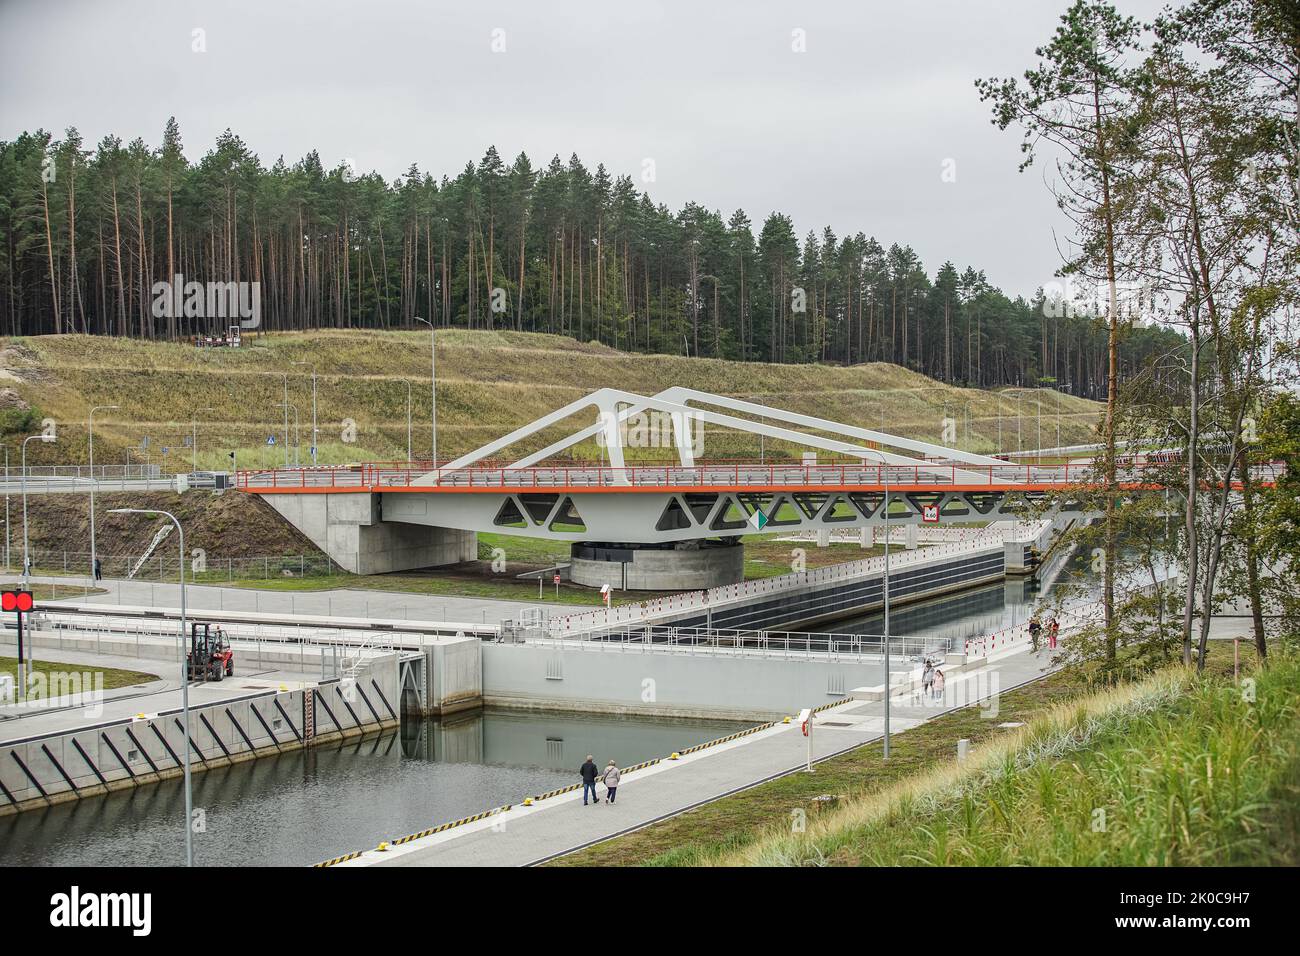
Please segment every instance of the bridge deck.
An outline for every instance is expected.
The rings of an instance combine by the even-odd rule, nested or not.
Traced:
[[[586,493],[604,491],[666,493],[883,491],[887,482],[891,492],[988,492],[1045,491],[1098,486],[1094,463],[975,465],[953,462],[885,466],[856,462],[831,464],[705,463],[694,466],[666,465],[631,465],[619,468],[596,464],[521,467],[473,467],[436,471],[425,463],[365,463],[350,465],[237,471],[236,488],[256,494],[373,492],[461,493],[539,490],[549,492]],[[1155,475],[1165,459],[1136,456],[1123,458],[1119,464],[1120,487],[1131,490],[1164,488]],[[1254,470],[1258,481],[1271,484],[1281,466],[1265,465]]]

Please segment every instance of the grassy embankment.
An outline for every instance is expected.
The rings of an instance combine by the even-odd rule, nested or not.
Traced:
[[[890,763],[882,762],[878,745],[865,746],[818,765],[816,774],[792,774],[555,862],[560,865],[1174,865],[1297,864],[1300,855],[1300,655],[1276,652],[1269,670],[1247,670],[1248,684],[1233,686],[1230,659],[1221,654],[1201,679],[1176,667],[1112,690],[1090,691],[1076,671],[1066,671],[1003,695],[997,717],[989,721],[972,706],[897,735]],[[975,747],[964,765],[954,760],[955,741],[969,737]],[[792,813],[801,808],[809,815],[805,833],[791,833]],[[833,809],[817,814],[815,796],[836,795]],[[1026,722],[1020,729],[999,728],[1004,722]]]
[[[62,680],[71,677],[87,690],[98,685],[96,675],[103,673],[103,690],[110,690],[158,680],[158,676],[150,673],[110,668],[97,668],[93,666],[37,660],[32,663],[32,675],[44,675],[45,687],[53,688],[59,686],[59,681],[51,679],[56,675]],[[0,656],[0,674],[9,674],[17,682],[17,658]],[[30,700],[42,699],[39,694],[34,693]]]
[[[184,442],[197,430],[198,468],[227,469],[231,449],[242,466],[284,463],[284,376],[299,428],[290,412],[290,455],[309,462],[313,368],[316,372],[320,463],[406,459],[407,382],[410,386],[413,451],[418,456],[428,449],[427,337],[419,332],[325,332],[253,336],[241,350],[194,350],[190,345],[87,336],[48,336],[6,340],[0,351],[0,378],[11,393],[1,425],[12,420],[20,403],[58,424],[59,443],[29,445],[31,464],[87,461],[87,415],[91,405],[119,405],[96,415],[96,462],[148,461],[168,471],[188,471],[194,460]],[[985,452],[1014,440],[1016,417],[1034,415],[1036,397],[949,387],[897,366],[879,363],[850,367],[794,366],[631,354],[558,336],[523,333],[439,331],[439,453],[456,456],[604,385],[649,393],[680,384],[937,442],[945,415],[957,420],[958,447]],[[328,565],[313,545],[259,500],[238,494],[106,495],[100,496],[97,541],[107,577],[126,576],[128,556],[143,553],[161,522],[106,514],[112,506],[157,507],[175,511],[185,527],[187,550],[202,549],[211,560],[200,581],[285,590],[354,586],[430,594],[461,594],[536,602],[536,584],[513,575],[557,563],[568,553],[564,545],[502,535],[482,535],[478,562],[429,574],[402,574],[365,578],[322,573]],[[64,554],[88,551],[88,515],[83,496],[48,495],[30,498],[30,540],[42,573],[63,573]],[[749,537],[746,578],[787,573],[796,547],[803,547],[809,569],[868,555],[852,543],[823,548]],[[710,459],[796,457],[799,449],[710,426],[704,433],[702,455]],[[1086,441],[1091,437],[1097,404],[1062,396],[1062,441]],[[600,599],[586,589],[561,586],[559,604],[595,605]],[[537,436],[529,448],[538,447],[590,418],[576,418]],[[296,559],[275,567],[274,557],[316,557],[316,572],[301,578]],[[572,451],[576,460],[599,460],[603,450],[590,442]],[[507,554],[505,574],[490,571],[491,550],[499,545]],[[629,449],[629,459],[666,458],[671,449]],[[146,577],[174,578],[165,566],[140,572]],[[67,559],[69,573],[84,574],[79,558]],[[1045,393],[1045,411],[1055,412],[1057,396]],[[543,600],[556,600],[553,587],[545,587]]]
[[[288,376],[288,402],[297,408],[302,460],[309,460],[312,368],[316,371],[320,463],[406,459],[407,381],[411,387],[414,454],[427,454],[429,442],[428,339],[422,332],[323,331],[255,337],[242,350],[196,350],[189,345],[87,336],[51,336],[10,339],[0,352],[0,372],[18,396],[60,424],[59,445],[31,445],[31,462],[86,460],[86,415],[91,404],[121,405],[96,417],[96,461],[118,463],[131,448],[133,461],[150,460],[170,470],[189,470],[192,455],[183,442],[197,420],[199,468],[228,468],[227,452],[236,449],[241,466],[284,463],[283,445],[265,446],[270,433],[283,442],[285,372]],[[438,410],[440,455],[459,455],[603,385],[647,394],[678,384],[938,442],[945,414],[957,421],[957,446],[974,451],[994,451],[1001,425],[1003,444],[1014,448],[1017,414],[1025,440],[1029,440],[1036,396],[951,387],[889,363],[873,363],[849,367],[769,364],[625,353],[605,346],[544,334],[448,330],[438,332]],[[1060,395],[1062,442],[1075,443],[1093,439],[1098,404]],[[758,439],[709,425],[704,437],[704,458],[759,457]],[[1043,440],[1055,440],[1057,395],[1043,392]],[[768,457],[797,456],[797,450],[769,440],[763,449]],[[536,448],[576,426],[575,418],[538,437]],[[591,442],[574,451],[578,460],[598,460],[602,451]],[[629,457],[665,458],[665,449],[629,449]],[[355,423],[355,441],[343,441],[347,421]],[[289,413],[290,444],[296,439],[293,410]]]

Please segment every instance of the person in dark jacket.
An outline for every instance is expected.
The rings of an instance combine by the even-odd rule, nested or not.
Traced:
[[[599,772],[595,764],[593,755],[587,755],[585,763],[581,766],[580,771],[583,787],[583,799],[584,805],[588,805],[588,794],[589,792],[593,806],[600,804],[596,791],[596,782]]]
[[[102,579],[102,561],[97,557],[96,557],[93,568],[94,578],[97,581]]]

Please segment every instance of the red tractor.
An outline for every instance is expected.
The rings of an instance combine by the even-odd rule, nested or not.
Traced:
[[[193,681],[220,681],[234,674],[234,653],[229,641],[221,627],[204,622],[193,622],[191,630],[191,646],[187,656],[187,668],[188,678]]]

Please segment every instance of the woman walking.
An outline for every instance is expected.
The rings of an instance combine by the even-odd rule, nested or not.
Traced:
[[[621,772],[614,761],[610,760],[607,765],[602,778],[607,788],[606,802],[612,805],[615,801],[616,793],[621,777]]]

